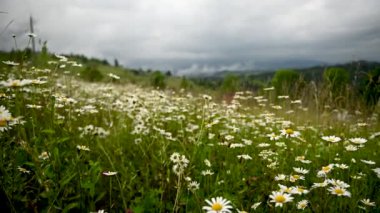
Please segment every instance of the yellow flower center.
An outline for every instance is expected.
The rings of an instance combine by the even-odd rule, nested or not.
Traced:
[[[338,188],[334,190],[336,194],[343,195],[344,193],[344,191],[342,189]]]
[[[211,208],[212,208],[212,210],[218,211],[222,210],[223,206],[219,203],[214,203]]]
[[[295,179],[299,179],[301,177],[298,175],[293,175],[294,180]]]
[[[275,197],[275,201],[279,203],[283,203],[286,199],[283,195],[279,195]]]
[[[290,129],[287,129],[285,130],[286,134],[291,135],[295,132],[293,130],[289,128]]]
[[[5,119],[0,119],[0,127],[4,127],[7,126],[7,120]]]
[[[20,81],[14,81],[11,83],[11,87],[16,87],[20,86]]]
[[[328,166],[324,167],[322,167],[322,170],[325,172],[329,172],[331,168]]]

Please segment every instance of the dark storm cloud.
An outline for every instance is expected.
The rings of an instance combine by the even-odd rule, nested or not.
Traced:
[[[338,0],[313,0],[309,1],[299,0],[287,1],[281,0],[261,1],[239,0],[234,1],[220,0],[159,1],[153,0],[128,1],[74,0],[64,1],[42,0],[37,1],[3,0],[0,6],[0,10],[7,13],[0,13],[0,26],[2,30],[13,19],[12,23],[0,36],[0,49],[8,50],[14,47],[10,35],[16,34],[20,45],[26,45],[27,40],[24,35],[28,30],[28,15],[34,16],[36,32],[41,40],[48,40],[48,47],[53,51],[61,53],[79,53],[97,57],[106,58],[111,61],[116,57],[124,66],[175,70],[181,73],[198,72],[210,72],[215,70],[260,68],[260,62],[295,60],[313,60],[333,63],[349,61],[355,58],[374,60],[380,60],[380,16],[378,12],[380,1],[374,0],[363,1],[359,0],[348,1]]]

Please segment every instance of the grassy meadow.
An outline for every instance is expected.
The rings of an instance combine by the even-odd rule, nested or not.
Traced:
[[[83,65],[64,56],[56,55],[44,63],[35,64],[23,59],[3,60],[0,65],[0,186],[1,209],[12,212],[239,212],[380,212],[380,129],[378,107],[367,114],[334,107],[326,107],[317,111],[313,107],[305,106],[302,99],[294,100],[291,95],[276,95],[275,88],[266,88],[256,91],[237,91],[231,98],[223,100],[209,93],[190,90],[155,89],[151,87],[138,85],[139,78],[127,82],[122,71],[108,67],[101,82],[84,81],[77,70]]]

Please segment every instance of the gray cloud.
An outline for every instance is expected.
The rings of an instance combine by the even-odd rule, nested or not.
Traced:
[[[52,51],[62,53],[79,53],[91,56],[105,58],[111,61],[116,57],[123,65],[131,67],[147,67],[166,70],[175,70],[182,73],[228,69],[246,69],[261,68],[260,64],[271,62],[291,60],[312,60],[332,63],[350,61],[353,57],[380,61],[380,16],[378,12],[380,1],[376,0],[361,1],[357,0],[348,1],[340,0],[297,0],[289,1],[279,0],[261,1],[239,0],[234,1],[220,0],[204,0],[180,1],[164,0],[160,1],[152,0],[127,1],[115,0],[104,1],[98,0],[69,0],[65,1],[49,0],[2,0],[0,11],[8,12],[0,14],[0,28],[3,29],[11,20],[15,20],[0,36],[0,49],[9,50],[14,47],[10,34],[15,33],[21,46],[26,45],[27,39],[24,35],[28,30],[28,15],[34,16],[36,32],[41,40],[48,40],[48,46]]]

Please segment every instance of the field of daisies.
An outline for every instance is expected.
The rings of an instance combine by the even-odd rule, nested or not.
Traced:
[[[0,186],[1,209],[13,212],[206,212],[213,213],[240,212],[380,212],[380,134],[379,115],[374,112],[365,118],[361,113],[352,114],[340,109],[326,109],[319,114],[303,106],[302,100],[292,100],[287,95],[274,97],[271,87],[259,92],[237,92],[230,101],[217,100],[208,94],[194,94],[185,90],[179,91],[157,90],[119,82],[119,76],[109,73],[109,82],[91,83],[82,81],[70,70],[82,65],[63,56],[58,55],[44,67],[35,67],[28,63],[16,61],[2,61],[0,67]]]

